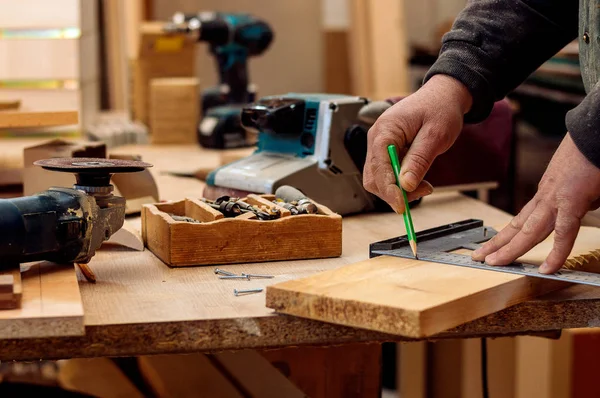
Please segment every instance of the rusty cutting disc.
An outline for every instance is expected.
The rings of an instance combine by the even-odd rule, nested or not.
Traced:
[[[50,159],[38,160],[33,164],[48,170],[61,172],[80,173],[103,173],[107,174],[137,172],[142,171],[147,168],[152,167],[152,165],[144,162],[119,159],[91,158],[54,158]]]

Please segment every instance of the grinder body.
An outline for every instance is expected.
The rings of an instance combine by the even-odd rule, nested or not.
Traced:
[[[103,221],[103,217],[99,217],[101,212],[106,212],[107,209],[101,209],[96,202],[96,198],[80,190],[63,188],[50,188],[49,190],[32,196],[0,200],[0,262],[6,264],[45,260],[61,263],[69,263],[74,262],[85,263],[89,261],[103,241],[107,239],[121,227],[124,221],[124,205],[122,213],[117,203],[113,201],[111,222]],[[120,198],[113,197],[118,203]]]

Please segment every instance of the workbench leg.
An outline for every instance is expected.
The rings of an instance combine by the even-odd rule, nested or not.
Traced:
[[[559,340],[553,340],[536,337],[517,337],[517,391],[516,398],[532,397],[531,393],[540,398],[573,398],[596,397],[600,396],[600,384],[596,381],[600,370],[600,330],[587,328],[581,329],[563,330]]]
[[[399,397],[407,398],[480,398],[482,393],[481,354],[481,339],[464,339],[462,340],[441,340],[433,343],[417,342],[400,344],[398,352],[398,373]],[[488,387],[491,397],[515,398],[515,340],[511,338],[499,338],[497,339],[487,339],[488,361]]]
[[[381,344],[354,344],[330,347],[304,347],[265,351],[261,354],[308,396],[312,398],[338,397],[353,398],[381,398]]]
[[[427,342],[398,343],[397,358],[398,370],[396,383],[400,398],[427,398]]]
[[[215,397],[242,398],[246,396],[300,398],[308,397],[315,398],[341,397],[348,398],[381,398],[381,344],[352,344],[332,347],[303,347],[261,351],[249,350],[211,354],[171,355],[145,356],[139,358],[139,368],[146,382],[158,398],[175,397],[196,397],[200,391],[206,396]]]
[[[477,192],[478,200],[479,200],[485,203],[489,203],[489,189],[485,188],[480,188],[482,189],[478,189]]]

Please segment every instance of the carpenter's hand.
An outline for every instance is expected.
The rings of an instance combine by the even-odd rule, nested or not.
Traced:
[[[404,205],[401,191],[397,186],[387,150],[388,145],[395,144],[402,160],[400,183],[407,192],[409,202],[431,193],[433,189],[430,184],[422,180],[435,158],[449,149],[462,130],[464,114],[471,108],[472,97],[464,85],[453,78],[443,75],[435,75],[421,89],[388,109],[379,117],[369,131],[367,156],[363,174],[363,182],[366,190],[376,195],[386,202],[398,213],[404,213]]]
[[[554,231],[555,235],[553,248],[540,268],[541,273],[554,273],[562,267],[570,254],[581,224],[581,220],[588,211],[598,208],[600,195],[600,170],[587,160],[567,134],[552,159],[539,185],[536,195],[511,222],[511,223],[471,255],[475,261],[485,261],[491,265],[506,265],[516,260],[546,238]]]

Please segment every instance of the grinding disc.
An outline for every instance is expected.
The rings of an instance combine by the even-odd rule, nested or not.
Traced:
[[[50,159],[38,160],[33,164],[48,170],[61,172],[80,173],[104,173],[108,174],[119,173],[139,172],[147,168],[152,167],[152,165],[144,162],[119,159],[91,158],[54,158]]]

